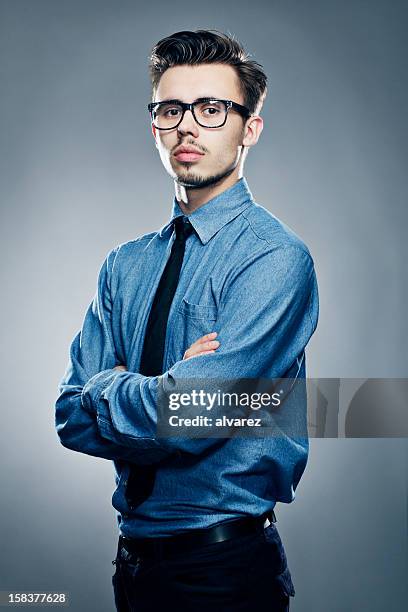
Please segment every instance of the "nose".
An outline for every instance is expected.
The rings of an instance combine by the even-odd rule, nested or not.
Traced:
[[[185,111],[185,112],[182,120],[177,129],[179,133],[184,134],[189,133],[197,137],[198,135],[198,129],[199,127],[194,118],[191,110],[189,109]]]

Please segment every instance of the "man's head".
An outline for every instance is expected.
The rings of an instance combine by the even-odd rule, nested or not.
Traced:
[[[231,37],[213,30],[180,31],[159,41],[153,48],[149,66],[152,85],[152,102],[174,101],[167,106],[155,104],[152,108],[152,131],[164,166],[175,181],[186,188],[202,188],[215,184],[229,176],[236,180],[240,174],[248,148],[256,143],[262,130],[263,122],[258,115],[266,95],[267,78],[260,64],[250,59],[240,44]],[[174,103],[175,99],[186,104],[195,102],[201,98],[209,98],[208,102],[197,103],[193,108],[199,124],[194,118],[190,108],[186,110]],[[190,147],[201,154],[196,156],[178,151],[182,147]],[[214,100],[231,101],[234,105],[223,102],[215,104]]]

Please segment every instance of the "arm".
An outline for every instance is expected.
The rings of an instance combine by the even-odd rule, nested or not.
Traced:
[[[97,413],[101,435],[110,440],[117,440],[134,448],[150,448],[153,442],[157,448],[198,454],[217,443],[217,439],[211,438],[200,439],[156,438],[157,413],[156,400],[159,378],[165,389],[177,390],[177,382],[184,379],[251,378],[266,376],[273,378],[282,378],[295,361],[302,353],[317,324],[318,306],[317,286],[312,259],[304,250],[294,246],[273,248],[268,246],[248,258],[227,282],[224,289],[216,326],[221,347],[212,355],[200,355],[192,359],[179,361],[160,377],[146,377],[138,373],[120,372],[112,379],[106,379],[99,387],[89,384],[84,387],[83,398],[89,411]]]
[[[86,313],[83,325],[71,344],[69,364],[59,386],[59,394],[55,408],[55,421],[57,433],[63,446],[72,450],[107,459],[120,459],[140,463],[157,461],[167,454],[163,449],[154,448],[154,453],[150,452],[147,444],[144,448],[142,457],[139,449],[121,445],[117,440],[101,436],[97,421],[97,415],[92,411],[87,411],[81,399],[84,386],[87,382],[96,390],[112,383],[119,371],[112,369],[119,361],[115,350],[111,328],[111,311],[110,278],[116,250],[113,250],[106,259],[99,274],[96,294]]]

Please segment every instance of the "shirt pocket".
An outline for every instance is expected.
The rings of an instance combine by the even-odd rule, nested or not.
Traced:
[[[169,339],[169,348],[166,367],[170,369],[177,361],[182,360],[185,352],[190,346],[202,336],[211,332],[215,331],[216,323],[218,315],[218,310],[215,305],[207,304],[196,304],[183,299],[177,308],[175,314],[171,327],[171,333]]]
[[[194,320],[203,321],[216,321],[218,312],[216,305],[208,305],[196,304],[189,302],[184,298],[179,306],[178,311],[182,314]]]

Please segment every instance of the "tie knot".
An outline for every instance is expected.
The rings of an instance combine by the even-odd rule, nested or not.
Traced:
[[[184,216],[180,217],[177,217],[174,222],[176,235],[176,239],[184,241],[192,234],[194,230],[189,220]]]

